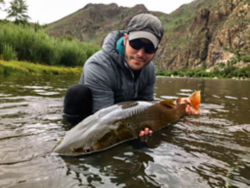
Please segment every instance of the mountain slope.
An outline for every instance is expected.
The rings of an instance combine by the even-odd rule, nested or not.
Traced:
[[[176,20],[174,27],[172,19],[168,22],[170,27],[166,30],[164,38],[162,42],[162,47],[159,53],[161,54],[157,60],[158,65],[163,69],[193,69],[199,67],[206,67],[208,68],[216,66],[222,67],[234,62],[240,62],[243,58],[246,62],[250,61],[249,55],[250,51],[250,24],[249,0],[244,1],[236,0],[219,0],[221,1],[213,0],[208,1],[202,0],[197,0],[180,8],[171,14],[171,17]],[[242,65],[247,65],[247,63],[241,64]]]
[[[115,4],[106,5],[100,4],[89,4],[76,12],[56,22],[50,24],[46,27],[46,31],[51,35],[57,37],[68,35],[75,37],[82,41],[100,44],[104,38],[110,31],[120,29],[125,29],[130,19],[136,14],[141,13],[149,12],[157,16],[162,20],[165,29],[165,33],[155,59],[156,66],[161,69],[193,69],[199,67],[213,68],[214,67],[223,67],[233,63],[239,66],[247,66],[250,60],[250,9],[249,0],[194,0],[192,3],[182,6],[170,14],[166,14],[159,12],[150,12],[142,5],[138,5],[132,8],[120,7]]]
[[[82,41],[100,43],[107,34],[111,31],[119,29],[125,29],[130,19],[135,15],[141,13],[148,12],[144,5],[138,5],[132,8],[120,7],[113,3],[109,5],[99,4],[88,4],[83,8],[72,14],[56,22],[49,24],[46,29],[47,33],[51,35],[56,37],[64,35],[70,35],[75,37]],[[162,15],[160,12],[158,15]]]

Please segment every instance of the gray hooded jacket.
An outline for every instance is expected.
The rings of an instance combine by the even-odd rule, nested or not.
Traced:
[[[130,69],[125,60],[122,54],[118,53],[116,49],[116,45],[117,41],[124,35],[124,31],[114,31],[109,34],[105,39],[101,50],[96,53],[88,59],[84,65],[83,70],[80,81],[80,84],[84,84],[91,90],[93,98],[93,113],[100,109],[110,106],[118,102],[136,100],[146,100],[148,101],[153,100],[155,77],[154,67],[153,62],[151,62],[143,68],[140,72],[138,76],[135,76],[134,72]]]

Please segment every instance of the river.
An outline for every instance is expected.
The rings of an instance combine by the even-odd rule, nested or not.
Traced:
[[[64,158],[50,153],[53,147],[69,128],[69,124],[62,118],[63,97],[67,88],[71,85],[78,82],[78,78],[72,77],[16,77],[0,77],[0,187],[35,188],[102,187],[110,188],[115,187],[154,187],[172,188],[189,187],[195,188],[218,187],[236,187],[245,188],[250,186],[250,81],[207,79],[174,78],[158,77],[155,88],[155,99],[162,99],[189,96],[194,90],[201,90],[201,96],[200,115],[185,116],[179,122],[153,134],[149,140],[146,147],[137,148],[127,142],[108,151],[87,157],[75,158]]]

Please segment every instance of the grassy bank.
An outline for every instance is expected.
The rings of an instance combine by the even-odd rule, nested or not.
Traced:
[[[0,21],[0,58],[6,60],[14,60],[34,62],[38,62],[43,64],[52,65],[60,65],[72,67],[77,66],[82,66],[89,57],[94,53],[101,48],[93,44],[87,43],[82,42],[76,39],[71,36],[66,35],[59,38],[55,38],[48,36],[42,28],[37,28],[30,25],[18,25],[5,21]]]
[[[238,78],[249,79],[250,77],[250,66],[243,68],[240,69],[233,66],[229,66],[221,70],[217,68],[210,72],[208,72],[204,69],[188,70],[166,70],[168,71],[162,70],[157,70],[156,73],[157,75],[168,76],[190,77],[209,78]]]
[[[82,66],[76,67],[72,68],[74,67],[57,66],[37,64],[28,62],[20,61],[14,61],[16,60],[8,61],[0,60],[0,75],[2,76],[17,75],[78,75],[80,76],[82,70]],[[156,75],[160,76],[177,76],[182,77],[215,78],[240,78],[249,79],[250,77],[250,66],[244,68],[240,69],[233,67],[228,67],[222,70],[216,69],[212,72],[208,72],[204,69],[190,70],[176,70],[170,71],[158,70],[156,71]]]
[[[50,66],[46,65],[38,64],[28,62],[20,61],[8,61],[0,60],[0,74],[1,76],[18,75],[45,75],[43,74],[50,75],[78,75],[80,76],[82,69],[82,67],[77,67],[71,68],[73,67],[54,66]]]

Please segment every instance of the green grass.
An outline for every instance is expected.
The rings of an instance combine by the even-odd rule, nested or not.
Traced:
[[[82,71],[82,67],[77,67],[71,68],[73,67],[57,66],[46,65],[31,63],[32,62],[16,61],[17,60],[8,61],[0,60],[0,76],[21,75],[33,75],[37,76],[42,75],[80,75]],[[157,75],[168,76],[190,77],[194,77],[203,78],[201,77],[210,78],[215,78],[213,77],[222,78],[250,78],[250,66],[240,69],[236,68],[232,66],[228,66],[223,69],[224,70],[215,69],[211,72],[206,72],[206,70],[204,69],[188,70],[162,70],[158,69],[156,72]]]
[[[82,42],[72,37],[70,38],[66,36],[56,39],[47,35],[44,30],[34,27],[30,25],[16,25],[12,23],[8,22],[0,21],[0,58],[6,60],[16,60],[23,61],[36,62],[49,65],[62,65],[71,67],[76,66],[82,66],[89,57],[94,53],[100,49],[97,45]]]
[[[239,69],[234,67],[235,66],[228,66],[223,69],[224,70],[214,69],[214,70],[210,72],[206,72],[206,70],[204,69],[186,70],[157,70],[156,73],[157,75],[168,76],[191,77],[196,77],[203,78],[201,77],[208,78],[222,78],[220,79],[227,78],[250,78],[250,66],[243,68]]]
[[[82,67],[78,67],[70,68],[72,67],[55,66],[51,66],[21,61],[11,60],[13,61],[8,61],[0,60],[0,74],[1,76],[18,75],[38,75],[36,76],[43,75],[78,75],[80,76],[82,69]]]

